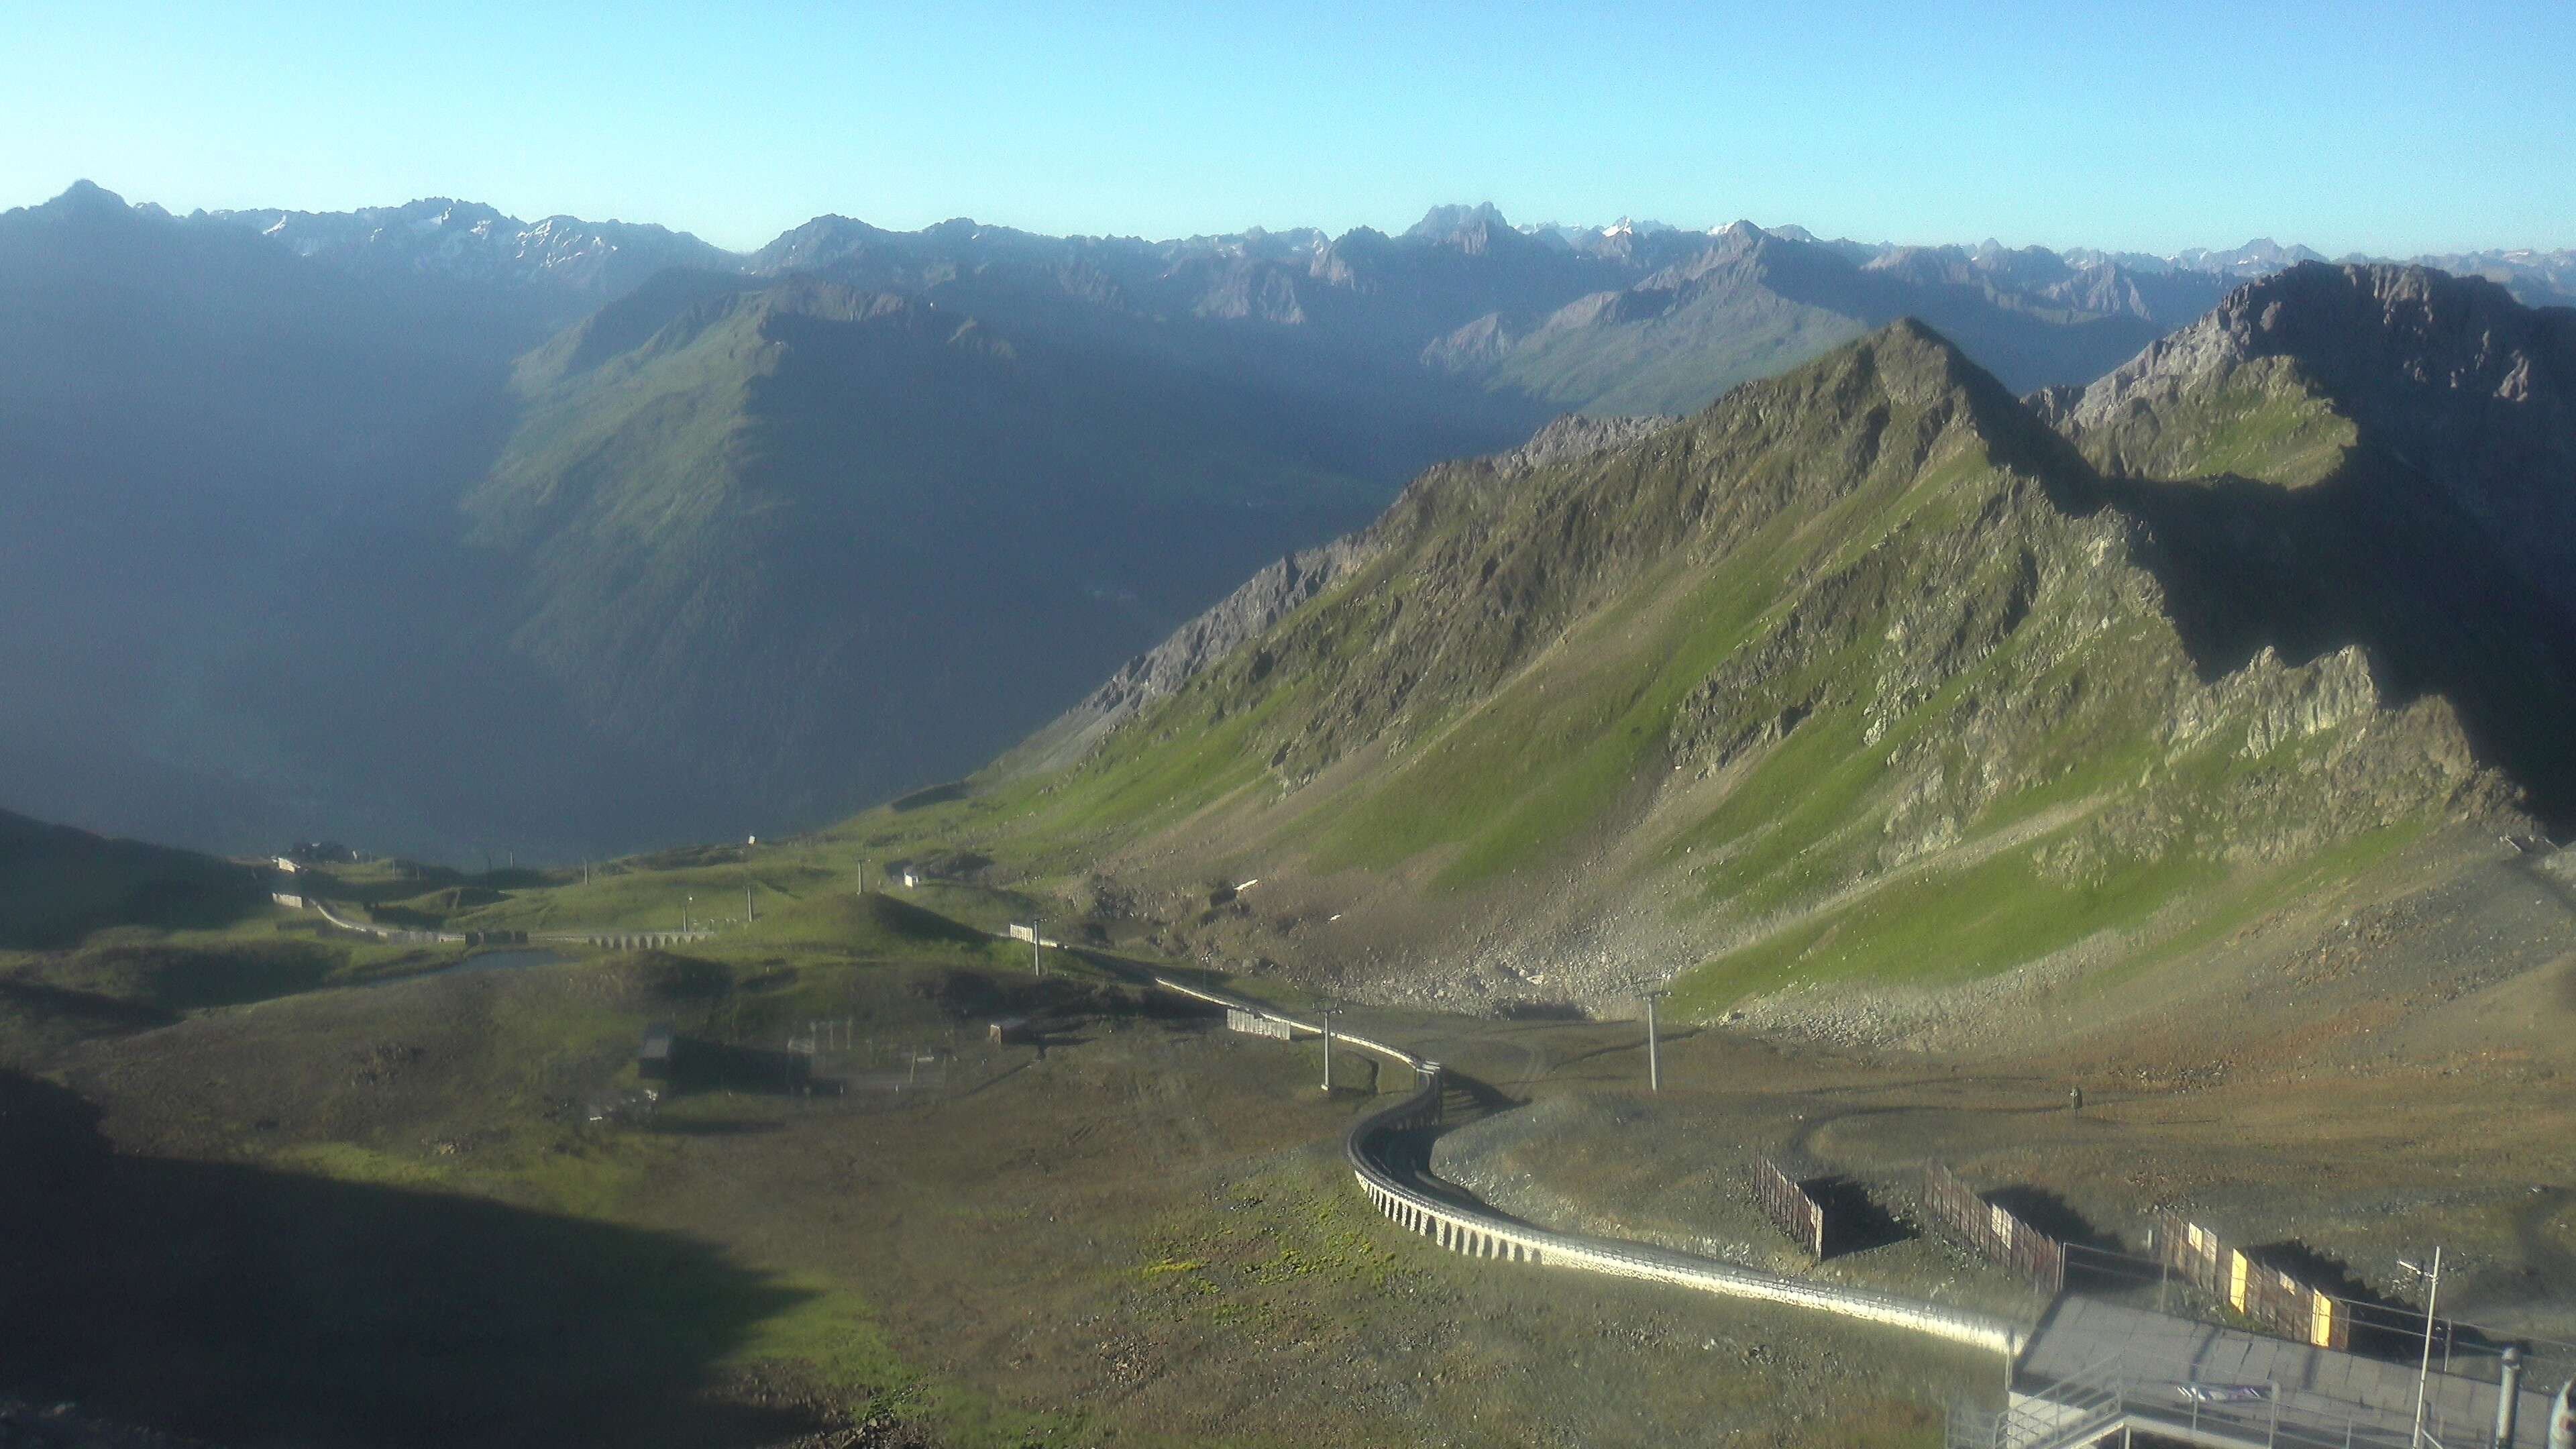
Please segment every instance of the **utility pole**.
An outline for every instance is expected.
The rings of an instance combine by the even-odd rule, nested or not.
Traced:
[[[684,935],[689,931],[689,908],[694,899],[693,895],[684,896],[683,916],[681,930]]]
[[[2430,1358],[2442,1265],[2442,1248],[2437,1244],[2429,1270],[2401,1260],[2399,1266],[2428,1280],[2428,1293],[2422,1354],[2411,1444],[2419,1447],[2425,1443],[2424,1429]]]
[[[1657,1019],[1657,1001],[1664,992],[1650,989],[1644,995],[1647,1032],[1647,1050],[1650,1092],[1660,1092],[1659,1053]]]
[[[1322,1032],[1323,1066],[1322,1089],[1327,1095],[1333,1090],[1332,1067],[1334,1031],[1333,1024],[1335,1012],[1328,1010],[1322,1013]]]
[[[746,925],[750,924],[756,917],[753,895],[753,886],[747,882],[745,886],[746,908]]]
[[[861,858],[857,865],[857,894],[863,897],[867,891],[866,883],[867,859]]]

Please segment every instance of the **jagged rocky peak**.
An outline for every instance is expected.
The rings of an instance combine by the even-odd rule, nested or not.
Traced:
[[[1857,366],[1865,369],[1871,385],[1892,400],[1906,406],[1927,407],[1955,400],[1985,427],[2017,434],[2034,422],[1997,381],[1950,340],[1918,318],[1906,315],[1849,345]]]
[[[2194,269],[2250,276],[2259,275],[2304,262],[2325,260],[2321,254],[2303,245],[2283,246],[2270,238],[2261,236],[2231,250],[2188,248],[2176,254],[2171,260],[2177,264]]]
[[[1609,225],[1599,229],[1599,234],[1605,237],[1616,236],[1654,236],[1675,232],[1681,229],[1674,225],[1650,218],[1644,219],[1623,215]]]
[[[66,210],[87,209],[124,208],[126,204],[121,196],[100,186],[86,177],[75,181],[46,205]]]
[[[813,218],[781,234],[753,256],[752,263],[756,270],[773,271],[816,268],[844,258],[886,239],[890,234],[868,223],[840,215],[827,214]]]
[[[303,212],[277,209],[201,212],[190,221],[251,231],[302,257],[361,272],[430,274],[512,284],[538,284],[575,300],[590,301],[622,295],[659,270],[673,265],[732,270],[739,259],[693,236],[651,224],[595,222],[560,213],[529,223],[485,203],[431,196],[394,206],[360,208],[350,212]]]
[[[1409,237],[1437,239],[1454,235],[1473,227],[1482,226],[1509,229],[1509,224],[1499,209],[1489,201],[1484,203],[1437,205],[1428,209],[1424,217],[1404,234]]]
[[[122,196],[85,178],[75,181],[62,192],[41,206],[27,209],[34,215],[78,222],[146,218],[167,219],[170,215],[158,205],[148,202],[129,205]]]
[[[1403,235],[1406,241],[1453,248],[1471,255],[1485,255],[1527,239],[1510,225],[1500,210],[1490,201],[1471,206],[1462,204],[1431,207],[1424,217]]]
[[[455,230],[482,231],[502,226],[517,230],[525,229],[525,224],[489,205],[446,197],[421,198],[398,207],[386,209],[377,219],[389,223],[399,223],[417,231]],[[551,218],[559,224],[576,220],[568,217]]]
[[[2463,521],[2505,573],[2518,575],[2576,623],[2576,310],[2524,307],[2502,285],[2418,266],[2309,263],[2238,288],[2200,321],[2149,348],[2053,413],[2060,428],[2109,472],[2152,479],[2236,474],[2292,489],[2335,484],[2347,507],[2366,513],[2426,507]]]
[[[1705,244],[1696,244],[1695,249],[1698,256],[1736,257],[1750,254],[1779,239],[1777,235],[1747,220],[1740,219],[1724,225],[1707,229]]]
[[[2423,266],[2305,262],[2235,290],[2199,322],[2147,348],[2138,358],[2088,387],[2071,414],[2076,428],[2099,426],[2146,397],[2264,358],[2291,358],[2324,387],[2357,408],[2379,404],[2388,414],[2358,419],[2365,426],[2405,428],[2409,414],[2443,401],[2482,399],[2531,408],[2564,423],[2576,374],[2576,313],[2523,307],[2504,287],[2481,278],[2457,277]]]

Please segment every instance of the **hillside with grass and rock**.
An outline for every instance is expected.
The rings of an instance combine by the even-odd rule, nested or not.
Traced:
[[[1129,670],[951,810],[958,829],[1216,959],[1271,964],[1339,990],[1486,1010],[1549,1000],[1600,1006],[1670,980],[1685,1011],[1882,1039],[1967,1030],[2067,982],[2195,963],[2228,936],[2356,879],[2436,879],[2565,825],[2576,662],[2542,555],[2556,535],[2500,522],[2559,504],[2558,313],[2522,308],[2494,287],[2411,270],[2307,266],[2243,289],[2206,321],[2071,401],[2023,403],[1930,328],[1900,322],[1776,380],[1744,385],[1693,419],[1534,467],[1491,460],[1438,467],[1335,553],[1297,559]],[[2521,443],[2465,458],[2418,441],[2468,426]],[[1098,742],[1070,769],[1022,773],[1067,741]],[[2245,339],[2298,338],[2305,360]]]
[[[2304,332],[2302,361],[2191,375],[2117,413],[2115,452],[2080,407],[2020,400],[1931,328],[1901,321],[1682,420],[1563,423],[1519,451],[1431,468],[1369,528],[1267,570],[991,768],[812,833],[482,874],[336,855],[268,896],[249,867],[5,820],[0,856],[61,919],[0,952],[0,1142],[33,1170],[0,1182],[1,1414],[218,1442],[436,1445],[539,1435],[663,1445],[1284,1441],[1658,1444],[1715,1431],[1788,1445],[1919,1444],[1993,1360],[1799,1312],[1446,1252],[1378,1217],[1335,1144],[1403,1075],[1345,1051],[1318,1093],[1314,1045],[1240,1033],[1156,976],[1216,985],[1445,1063],[1463,1114],[1423,1143],[1438,1178],[1545,1228],[1614,1235],[2028,1322],[2038,1295],[1923,1227],[1928,1156],[2087,1244],[2135,1252],[2161,1211],[2298,1252],[2354,1295],[2407,1312],[2406,1254],[2449,1245],[2443,1301],[2491,1339],[2569,1339],[2576,1196],[2565,1188],[2576,875],[2548,838],[2566,809],[2536,717],[2565,718],[2545,624],[2558,609],[2453,490],[2379,447],[2384,406],[2319,384],[2333,328]],[[1759,1157],[1874,1205],[1871,1230],[1809,1269],[1742,1188]],[[683,401],[692,338],[775,320],[776,300],[729,288],[691,301],[709,325],[615,367]],[[2285,325],[2311,287],[2447,295],[2437,278],[2293,275],[2239,292],[2233,313]],[[1659,1090],[1648,1092],[1633,993],[1667,981]],[[902,347],[948,343],[899,305],[850,303]],[[565,494],[576,519],[616,492]]]
[[[1032,731],[1269,562],[1356,529],[1436,461],[1514,450],[1553,417],[1689,413],[1740,381],[1775,374],[1903,315],[1921,316],[2014,388],[2083,384],[2199,313],[2235,273],[2281,265],[2281,249],[2181,259],[1824,241],[1798,228],[1513,225],[1491,206],[1436,206],[1403,232],[1287,230],[1164,239],[1047,236],[961,219],[904,232],[822,215],[743,255],[650,224],[516,216],[452,198],[329,214],[258,208],[177,216],[88,184],[0,216],[2,528],[48,542],[11,572],[0,652],[23,706],[0,723],[0,798],[44,816],[221,851],[329,834],[456,860],[494,849],[565,858],[818,823],[974,767]],[[2527,290],[2546,272],[2505,259],[2498,274]]]
[[[528,358],[518,376],[523,418],[488,477],[464,498],[470,546],[520,582],[505,601],[506,645],[574,703],[587,729],[720,788],[753,818],[823,819],[848,802],[967,772],[1176,620],[1190,616],[1290,541],[1345,532],[1381,505],[1380,473],[1494,440],[1488,424],[1417,422],[1405,402],[1333,412],[1130,328],[1108,339],[999,327],[942,301],[800,277],[766,287],[677,275]]]

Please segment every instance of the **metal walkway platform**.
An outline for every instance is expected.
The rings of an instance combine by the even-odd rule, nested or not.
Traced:
[[[2221,1449],[2407,1449],[2412,1443],[2418,1376],[2416,1367],[2249,1333],[2079,1296],[2066,1296],[2053,1305],[2016,1363],[2010,1408],[2000,1416],[1954,1416],[1949,1437],[1954,1449],[2072,1449],[2116,1439],[2124,1430]],[[2436,1372],[2428,1383],[2426,1421],[2430,1441],[2447,1449],[2489,1449],[2498,1391],[2496,1384]],[[2513,1449],[2544,1449],[2550,1394],[2541,1385],[2523,1386]]]

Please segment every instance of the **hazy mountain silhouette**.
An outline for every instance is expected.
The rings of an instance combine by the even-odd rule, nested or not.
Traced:
[[[135,835],[234,849],[324,833],[449,858],[487,847],[566,855],[812,822],[987,758],[1274,558],[1358,526],[1432,461],[1509,449],[1556,412],[1682,411],[1903,314],[1924,315],[2015,386],[2086,382],[2186,315],[2216,271],[1979,248],[1903,249],[1820,241],[1796,229],[1516,228],[1491,207],[1438,207],[1401,236],[1304,230],[1165,240],[1046,237],[962,220],[902,233],[823,216],[742,257],[652,225],[519,219],[453,200],[330,215],[263,211],[171,216],[86,185],[0,218],[1,660],[16,706],[0,718],[0,799],[37,814]]]

